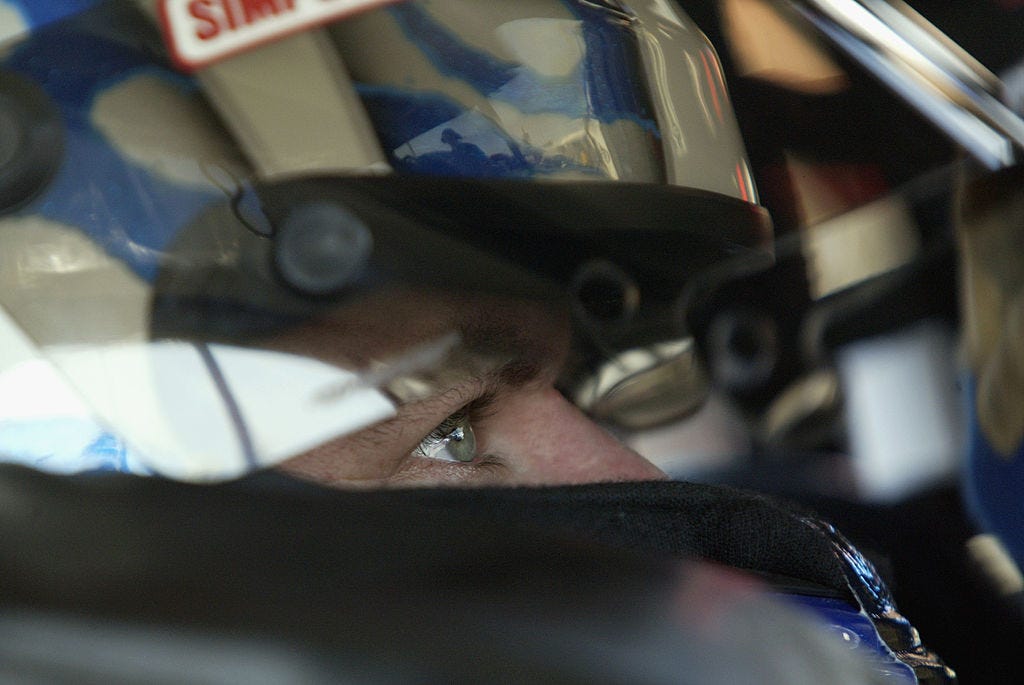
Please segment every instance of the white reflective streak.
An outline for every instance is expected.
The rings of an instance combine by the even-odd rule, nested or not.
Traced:
[[[16,3],[14,4],[0,0],[0,44],[11,42],[27,34],[29,29],[28,23],[22,15],[21,11]]]
[[[124,343],[102,346],[49,348],[45,352],[81,394],[98,417],[127,441],[156,473],[181,480],[204,481],[228,479],[274,464],[318,445],[394,415],[394,405],[377,390],[352,383],[356,374],[307,358],[280,353],[219,345],[203,346],[174,341]],[[353,391],[323,401],[323,388],[350,383]]]

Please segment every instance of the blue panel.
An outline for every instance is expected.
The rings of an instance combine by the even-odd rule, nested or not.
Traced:
[[[912,668],[898,660],[880,637],[869,617],[848,603],[840,599],[793,595],[786,595],[787,602],[808,609],[820,619],[834,636],[837,642],[848,647],[861,658],[874,665],[876,672],[883,678],[884,682],[896,684],[901,683],[914,684],[918,682]]]
[[[9,5],[17,9],[30,27],[37,28],[47,24],[73,15],[90,8],[102,0],[5,0],[1,4]]]
[[[976,411],[974,399],[976,391],[975,379],[970,378],[965,385],[968,399],[970,435],[968,464],[965,479],[965,492],[969,508],[984,528],[998,536],[1019,565],[1024,569],[1024,443],[1018,445],[1013,454],[1003,455],[996,451],[982,431]]]

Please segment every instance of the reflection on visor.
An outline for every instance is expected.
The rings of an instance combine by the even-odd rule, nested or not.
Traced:
[[[0,461],[17,463],[53,473],[73,473],[102,470],[147,474],[151,471],[124,443],[96,420],[92,412],[50,362],[38,354],[31,343],[0,307]]]
[[[655,344],[645,348],[635,348],[615,356],[579,382],[574,389],[573,398],[578,405],[599,420],[634,430],[655,427],[686,417],[702,405],[709,392],[708,381],[697,360],[692,338]]]
[[[308,358],[262,350],[182,342],[162,341],[146,343],[48,349],[48,357],[85,399],[90,409],[140,455],[148,469],[173,478],[202,481],[231,478],[274,464],[341,435],[345,435],[394,415],[394,404],[374,388],[356,382],[358,375]],[[325,388],[348,388],[325,399]],[[39,375],[30,375],[25,381],[36,383]]]

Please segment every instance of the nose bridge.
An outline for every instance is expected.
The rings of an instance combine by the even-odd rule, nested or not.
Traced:
[[[664,473],[640,455],[623,444],[581,412],[553,388],[525,393],[510,400],[505,418],[510,422],[509,427],[519,431],[503,431],[507,444],[501,446],[514,457],[513,467],[518,473],[518,480],[531,483],[575,483],[601,481],[628,481],[665,479]]]

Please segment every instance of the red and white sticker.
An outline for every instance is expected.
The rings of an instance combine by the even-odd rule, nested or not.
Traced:
[[[160,0],[160,15],[165,34],[172,56],[179,66],[191,70],[205,66],[227,57],[294,33],[321,25],[344,16],[398,1],[394,0]]]

